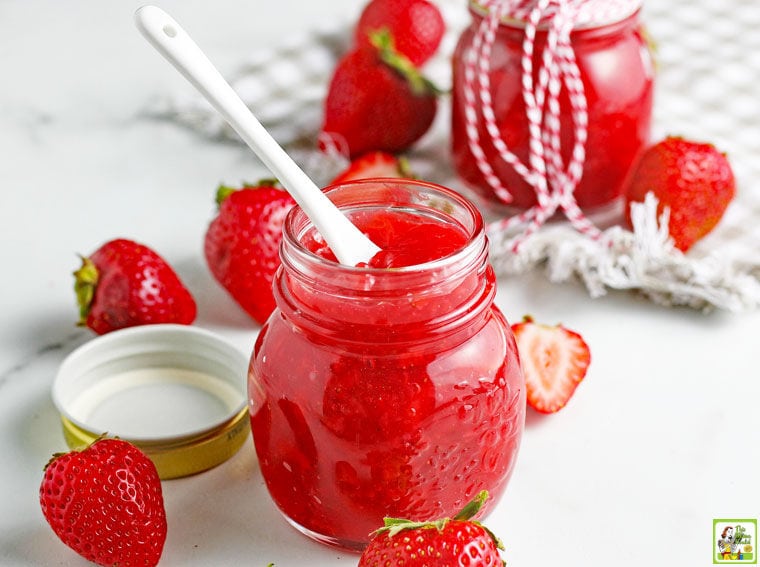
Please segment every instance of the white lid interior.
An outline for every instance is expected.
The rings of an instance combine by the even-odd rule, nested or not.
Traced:
[[[216,335],[196,327],[180,325],[149,325],[113,332],[94,339],[70,354],[61,366],[53,386],[53,401],[62,415],[81,428],[96,434],[105,433],[131,440],[150,441],[168,440],[195,435],[214,428],[235,416],[244,408],[248,357]]]

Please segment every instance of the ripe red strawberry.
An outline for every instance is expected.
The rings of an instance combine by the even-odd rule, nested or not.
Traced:
[[[372,151],[361,156],[353,160],[346,169],[339,174],[330,184],[332,185],[354,180],[372,178],[409,178],[413,176],[410,170],[408,161],[404,158],[395,156],[386,152],[378,151]]]
[[[415,66],[421,66],[435,53],[439,46],[445,31],[445,22],[437,6],[428,0],[373,0],[365,6],[355,29],[356,46],[371,46],[370,34],[384,28],[395,38],[396,49],[410,60]]]
[[[324,106],[324,120],[320,137],[334,138],[340,145],[347,147],[349,156],[353,159],[365,153],[376,150],[392,153],[403,152],[427,132],[433,122],[437,109],[437,89],[423,77],[410,61],[396,52],[387,33],[373,34],[374,47],[370,48],[358,48],[345,55],[338,63],[330,83]]]
[[[117,439],[100,439],[82,451],[74,451],[56,456],[47,464],[39,493],[42,512],[53,530],[64,543],[89,561],[105,566],[155,566],[160,559],[167,533],[167,525],[160,480],[154,465],[145,454],[128,442]]]
[[[658,218],[665,208],[670,209],[669,232],[677,248],[685,252],[697,241],[706,235],[717,225],[735,194],[735,178],[728,158],[711,144],[694,142],[680,137],[668,137],[645,151],[632,172],[625,196],[627,221],[630,227],[630,202],[643,202],[647,193],[651,191],[658,200]]]
[[[360,558],[358,567],[378,567],[390,565],[402,565],[409,567],[457,566],[461,565],[489,567],[506,564],[499,552],[503,547],[502,543],[486,528],[478,522],[471,520],[488,497],[488,493],[484,491],[452,519],[416,522],[402,519],[386,518],[384,527],[375,532],[372,539]]]
[[[534,322],[532,318],[526,316],[523,321],[512,325],[517,344],[526,383],[528,405],[542,413],[553,413],[563,408],[585,376],[591,360],[590,350],[581,335],[560,325],[551,326]]]
[[[295,202],[287,192],[275,186],[275,181],[261,181],[257,186],[246,186],[237,190],[222,186],[217,190],[218,215],[212,220],[205,235],[204,252],[208,267],[215,278],[230,294],[237,303],[258,323],[263,324],[275,308],[272,287],[274,274],[280,264],[279,247],[282,237],[282,229],[285,216]]]
[[[75,289],[80,310],[79,325],[85,325],[97,333],[102,334],[118,329],[137,325],[167,323],[190,324],[195,320],[197,310],[194,299],[169,264],[155,252],[146,246],[127,239],[115,239],[104,244],[88,257],[82,257],[82,265],[75,273]]]

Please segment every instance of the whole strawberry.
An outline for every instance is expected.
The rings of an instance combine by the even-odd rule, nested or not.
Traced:
[[[167,526],[161,484],[155,467],[145,454],[128,442],[116,439],[100,439],[85,449],[55,456],[46,466],[39,493],[42,512],[53,530],[64,543],[86,559],[104,566],[155,566],[160,559],[167,534]]]
[[[575,391],[579,383],[584,379],[591,361],[591,354],[588,346],[580,334],[561,325],[549,325],[535,322],[531,317],[525,317],[521,322],[512,325],[525,378],[528,405],[542,413],[553,413],[563,408]]]
[[[658,200],[658,218],[666,207],[670,209],[669,232],[677,248],[685,252],[696,242],[710,232],[719,222],[735,194],[735,178],[728,158],[711,144],[696,142],[679,137],[668,137],[646,150],[632,172],[625,196],[627,221],[630,227],[630,202],[643,202],[647,193],[651,191]]]
[[[439,46],[445,31],[445,23],[438,7],[428,0],[373,0],[364,7],[355,30],[356,46],[371,46],[371,34],[386,28],[395,40],[395,45],[398,52],[406,56],[413,65],[420,67],[435,53]]]
[[[385,518],[385,526],[374,533],[372,539],[360,558],[358,567],[378,567],[392,565],[402,565],[406,567],[422,567],[467,565],[473,567],[494,567],[498,565],[506,565],[499,552],[504,547],[493,533],[479,523],[471,519],[479,510],[489,495],[484,490],[477,497],[452,519],[417,522],[401,519]]]
[[[410,61],[395,50],[391,36],[386,31],[372,35],[373,45],[368,48],[358,48],[348,53],[338,62],[331,80],[324,106],[324,120],[320,137],[330,137],[345,145],[352,159],[374,150],[395,153],[403,152],[427,132],[433,122],[437,109],[437,89],[423,77]]]
[[[100,335],[114,330],[137,325],[167,323],[190,324],[195,320],[197,309],[193,297],[167,262],[155,252],[146,246],[127,239],[116,239],[105,243],[88,257],[82,257],[82,265],[75,273],[75,289],[80,311],[79,325],[85,325]]]
[[[208,267],[215,278],[230,294],[237,303],[258,323],[263,324],[275,308],[272,287],[274,274],[280,264],[279,247],[282,237],[282,229],[285,216],[295,202],[289,194],[277,187],[273,181],[263,181],[255,186],[246,186],[238,190],[223,186],[217,190],[218,215],[212,220],[205,234],[204,252]]]

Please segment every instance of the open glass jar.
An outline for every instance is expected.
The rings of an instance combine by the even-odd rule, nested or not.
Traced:
[[[249,400],[254,442],[263,475],[272,498],[289,522],[306,534],[324,543],[359,550],[367,544],[370,532],[381,526],[385,515],[426,519],[452,515],[482,489],[492,494],[482,513],[486,513],[502,494],[515,462],[525,416],[524,382],[511,329],[493,302],[496,288],[482,219],[476,208],[463,197],[443,187],[416,181],[380,179],[347,183],[330,189],[327,195],[378,244],[405,231],[432,260],[399,267],[347,267],[321,256],[313,225],[298,206],[286,218],[281,252],[282,264],[273,283],[277,308],[261,331],[254,348],[249,371]],[[452,238],[461,243],[450,249]]]
[[[639,17],[640,1],[621,2],[625,10],[612,20],[579,21],[570,33],[570,42],[583,86],[588,113],[587,136],[582,176],[574,192],[576,203],[587,212],[611,204],[620,197],[625,179],[635,159],[649,139],[652,113],[654,71],[650,52]],[[505,16],[496,28],[488,69],[495,124],[506,147],[523,163],[529,162],[529,125],[523,92],[522,75],[523,42],[525,38],[526,21]],[[487,203],[505,205],[487,181],[473,154],[467,132],[465,85],[465,68],[468,54],[479,28],[489,11],[481,3],[473,0],[469,3],[472,23],[461,35],[453,57],[452,132],[452,150],[455,167],[460,177]],[[476,95],[474,104],[475,124],[485,159],[502,185],[513,196],[509,206],[524,210],[537,204],[536,192],[515,169],[501,157],[486,128],[481,99]],[[559,126],[562,160],[569,163],[575,141],[574,126],[568,89],[563,88],[559,96]],[[537,82],[548,35],[547,25],[539,24],[536,33],[533,54],[533,80]]]

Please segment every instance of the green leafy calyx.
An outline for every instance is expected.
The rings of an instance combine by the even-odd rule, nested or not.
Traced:
[[[91,308],[92,303],[99,278],[99,273],[94,263],[88,258],[80,256],[82,263],[81,267],[73,273],[75,280],[74,288],[79,309],[79,320],[77,324],[80,326],[86,325],[86,320]]]
[[[502,542],[487,528],[478,522],[470,520],[475,515],[476,515],[488,498],[488,492],[484,489],[470,502],[452,518],[445,518],[437,520],[427,521],[416,521],[400,518],[386,517],[384,520],[384,526],[375,531],[372,536],[387,533],[389,537],[393,537],[399,533],[406,530],[423,529],[436,529],[441,532],[450,521],[469,521],[482,527],[489,535],[493,540],[498,549],[504,549]]]
[[[370,33],[369,38],[372,45],[377,49],[380,59],[391,68],[402,75],[408,83],[414,95],[419,96],[439,95],[443,92],[434,85],[431,81],[424,77],[416,66],[404,55],[396,50],[394,41],[391,32],[386,28],[381,28]]]

